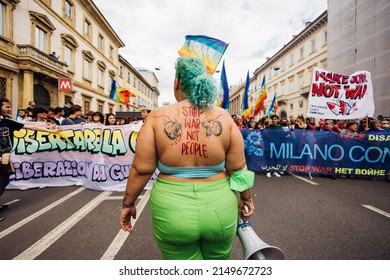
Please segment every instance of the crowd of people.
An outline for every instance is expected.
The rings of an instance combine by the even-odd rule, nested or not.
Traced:
[[[278,128],[279,127],[292,130],[296,129],[317,130],[317,131],[324,130],[330,130],[343,133],[351,131],[359,133],[364,133],[376,131],[385,134],[390,132],[390,118],[385,118],[381,115],[378,115],[377,119],[370,117],[357,120],[330,120],[320,119],[316,124],[312,119],[301,116],[288,118],[284,117],[280,118],[276,115],[270,117],[266,116],[257,121],[256,121],[254,117],[247,119],[243,116],[239,115],[232,115],[232,117],[239,128],[254,129]]]
[[[317,123],[313,122],[310,118],[306,118],[301,115],[297,117],[292,117],[289,119],[285,117],[279,118],[277,114],[270,117],[266,116],[257,121],[252,117],[248,119],[241,115],[231,115],[239,129],[248,129],[252,130],[257,129],[261,130],[270,129],[281,129],[288,133],[289,131],[300,130],[309,130],[325,132],[330,132],[346,134],[350,138],[359,138],[359,134],[363,133],[381,135],[390,135],[390,118],[386,118],[381,115],[378,115],[377,120],[371,117],[363,118],[359,120],[332,120],[320,119]],[[283,173],[270,170],[269,169],[266,173],[267,178],[273,175],[280,178]],[[321,177],[327,177],[331,179],[337,179],[333,174],[320,174]],[[269,165],[273,167],[273,162]],[[386,180],[388,180],[388,176],[386,176]],[[273,161],[277,159],[270,159]]]
[[[141,114],[141,118],[133,117],[128,117],[118,118],[115,114],[111,113],[104,114],[98,111],[90,111],[84,114],[82,107],[80,105],[69,102],[63,107],[37,106],[34,101],[30,101],[28,107],[25,109],[19,109],[16,121],[23,122],[44,122],[56,125],[70,125],[90,123],[97,123],[109,126],[114,125],[136,124],[144,120],[151,111],[150,109],[142,109]]]

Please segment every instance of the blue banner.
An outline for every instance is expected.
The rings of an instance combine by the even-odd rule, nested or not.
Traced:
[[[386,176],[390,174],[390,136],[387,130],[382,130],[374,134],[367,133],[363,134],[346,134],[333,132],[300,130],[286,131],[282,129],[274,129],[256,130],[242,129],[241,131],[244,138],[246,160],[248,168],[253,171],[266,171],[268,172],[277,171],[300,173],[350,175]]]

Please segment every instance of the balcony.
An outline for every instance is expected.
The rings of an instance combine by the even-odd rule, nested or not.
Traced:
[[[18,61],[20,69],[29,69],[29,70],[42,72],[49,76],[53,76],[53,74],[56,76],[65,77],[69,76],[67,69],[68,65],[60,61],[52,55],[47,54],[30,45],[24,44],[22,45],[17,45],[18,49]]]

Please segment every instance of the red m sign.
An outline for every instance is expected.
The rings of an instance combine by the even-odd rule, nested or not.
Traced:
[[[58,90],[60,91],[67,92],[72,91],[72,79],[70,78],[62,78],[58,79]]]

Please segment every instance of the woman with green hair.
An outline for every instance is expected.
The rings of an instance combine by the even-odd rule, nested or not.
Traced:
[[[228,112],[213,105],[219,96],[217,82],[206,73],[205,66],[201,59],[194,57],[177,58],[174,85],[174,93],[177,103],[155,109],[149,115],[141,129],[137,141],[135,155],[127,182],[120,219],[121,228],[129,232],[133,229],[131,218],[136,218],[136,200],[157,167],[160,172],[151,191],[151,212],[154,237],[165,259],[230,259],[234,237],[236,233],[238,213],[247,219],[253,214],[254,206],[252,202],[250,189],[254,181],[254,173],[246,170],[243,137]],[[239,194],[237,202],[236,190]],[[246,205],[247,211],[243,210]]]

